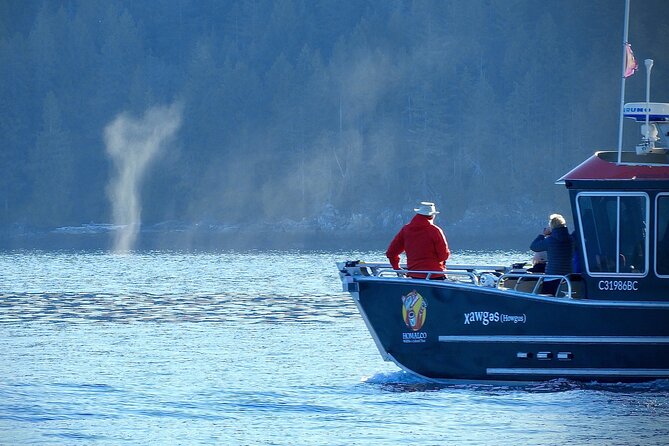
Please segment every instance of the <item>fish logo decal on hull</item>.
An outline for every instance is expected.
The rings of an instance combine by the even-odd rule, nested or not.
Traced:
[[[401,297],[403,305],[402,308],[402,314],[405,324],[413,331],[417,331],[421,329],[425,323],[427,312],[427,303],[423,297],[415,290]]]

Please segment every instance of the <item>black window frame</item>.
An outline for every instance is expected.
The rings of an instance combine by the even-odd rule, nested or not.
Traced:
[[[645,277],[649,274],[650,268],[650,248],[648,228],[648,223],[650,220],[650,208],[651,204],[649,194],[645,192],[601,191],[589,191],[587,192],[580,192],[575,196],[576,208],[578,216],[581,250],[583,257],[581,260],[582,267],[587,274],[594,277],[614,276],[619,277],[633,277],[638,278]],[[611,197],[616,198],[616,218],[614,232],[615,230],[615,269],[608,271],[592,271],[588,254],[588,249],[585,243],[585,236],[583,218],[583,210],[581,207],[581,197]],[[645,208],[644,223],[645,221],[645,233],[643,249],[643,271],[639,272],[621,271],[620,259],[621,255],[621,197],[639,197],[644,200]]]
[[[660,245],[660,235],[664,240],[664,234],[661,234],[660,221],[660,201],[667,201],[665,212],[669,213],[669,192],[661,192],[656,195],[655,200],[655,220],[654,249],[655,255],[653,261],[654,272],[657,277],[665,278],[669,278],[669,273],[661,274],[658,270],[658,257],[660,257],[661,246]],[[665,266],[669,272],[669,270],[669,260],[667,260],[668,264]],[[661,247],[666,249],[662,252],[669,250],[669,247]],[[669,232],[669,226],[663,229]]]

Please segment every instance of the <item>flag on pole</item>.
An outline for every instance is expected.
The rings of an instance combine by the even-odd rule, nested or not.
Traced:
[[[632,51],[631,46],[628,42],[625,45],[626,59],[624,75],[625,78],[630,77],[638,68],[638,64],[636,60]]]

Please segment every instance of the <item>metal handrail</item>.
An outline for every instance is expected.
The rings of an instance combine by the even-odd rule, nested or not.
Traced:
[[[531,274],[520,272],[509,272],[509,267],[497,266],[484,266],[450,265],[446,271],[435,271],[402,269],[396,270],[388,263],[357,263],[354,268],[359,271],[359,275],[383,278],[409,278],[415,280],[435,280],[431,278],[436,275],[445,277],[448,281],[479,286],[492,286],[498,289],[506,289],[503,284],[509,279],[517,279],[513,291],[526,292],[518,289],[519,284],[526,278],[536,282],[530,294],[540,295],[541,287],[545,281],[554,280],[561,280],[557,288],[558,292],[565,282],[567,287],[565,297],[572,298],[574,291],[570,279],[564,275]],[[491,285],[483,284],[481,278],[485,275],[494,275],[495,279]],[[409,274],[422,274],[427,277],[420,279],[408,277]]]
[[[411,278],[418,280],[431,280],[432,275],[444,276],[448,279],[455,281],[451,276],[463,276],[469,279],[470,282],[474,284],[478,284],[478,277],[475,273],[468,271],[464,271],[449,269],[445,271],[410,270],[403,269],[397,270],[390,268],[380,268],[375,275],[379,277],[387,277],[391,274],[395,277],[405,277],[410,274],[424,274],[427,276],[423,279]]]
[[[567,276],[561,275],[531,274],[519,273],[505,273],[498,278],[497,287],[500,288],[505,280],[514,278],[518,279],[513,289],[517,291],[518,286],[522,279],[531,279],[536,281],[531,294],[541,294],[537,292],[546,280],[561,280],[556,290],[559,290],[563,283],[566,283],[567,287],[566,297],[572,298],[572,287],[571,282]],[[558,297],[557,294],[554,296]]]

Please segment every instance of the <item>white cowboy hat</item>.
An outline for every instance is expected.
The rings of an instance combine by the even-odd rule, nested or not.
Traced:
[[[414,209],[414,211],[418,214],[427,216],[431,216],[435,215],[439,213],[439,211],[436,211],[435,204],[431,202],[421,202],[419,207]]]

